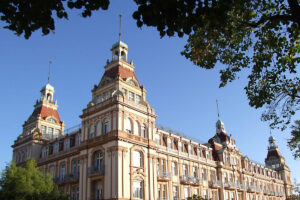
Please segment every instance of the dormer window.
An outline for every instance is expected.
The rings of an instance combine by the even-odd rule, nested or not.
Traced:
[[[55,123],[58,123],[56,122],[58,121],[53,118],[48,118],[47,121]]]
[[[129,82],[131,85],[137,86],[137,85],[134,80],[131,79]]]

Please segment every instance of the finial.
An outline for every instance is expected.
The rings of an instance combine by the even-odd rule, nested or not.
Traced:
[[[118,15],[120,16],[120,21],[119,34],[119,41],[121,41],[121,22],[122,14]]]
[[[48,78],[48,85],[50,82],[50,74],[52,61],[50,59],[49,63],[49,67]]]
[[[217,111],[218,115],[218,119],[220,119],[219,108],[218,104],[218,100],[216,100]]]

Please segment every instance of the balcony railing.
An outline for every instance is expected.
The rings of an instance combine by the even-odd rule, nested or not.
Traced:
[[[180,176],[181,183],[182,182],[186,184],[197,184],[195,185],[203,184],[203,179],[201,179],[196,177],[192,177],[185,175],[181,175],[183,176]]]
[[[79,173],[69,173],[71,174],[67,174],[65,177],[66,181],[75,181],[79,180]]]
[[[234,189],[238,188],[238,183],[232,182],[228,182],[224,183],[225,188],[230,189]]]
[[[169,172],[163,170],[159,170],[157,174],[157,177],[160,179],[166,180],[170,180],[172,176],[172,174],[173,173]]]
[[[253,185],[249,185],[248,187],[247,185],[247,191],[249,192],[253,192],[257,191],[257,187]]]
[[[89,167],[88,170],[88,174],[91,175],[104,175],[105,171],[105,167],[103,166],[91,166],[93,167]]]
[[[246,190],[246,185],[242,184],[238,184],[238,189],[242,190]]]
[[[209,182],[209,186],[213,188],[216,188],[221,186],[221,181],[219,180],[213,180]]]

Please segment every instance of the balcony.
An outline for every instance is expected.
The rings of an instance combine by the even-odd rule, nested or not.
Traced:
[[[202,179],[195,177],[189,177],[190,183],[193,185],[201,185],[199,184],[203,185],[203,179]]]
[[[256,186],[247,186],[247,192],[253,193],[256,192]]]
[[[214,180],[209,182],[209,187],[214,188],[219,188],[221,185],[221,181],[219,180]]]
[[[203,179],[202,179],[195,177],[190,177],[186,175],[182,175],[181,177],[180,175],[180,180],[182,184],[185,184],[198,185],[202,184],[203,186]]]
[[[69,173],[71,174],[67,174],[65,177],[66,181],[69,182],[77,182],[79,179],[79,173]]]
[[[157,176],[158,180],[161,181],[167,181],[171,180],[172,175],[171,172],[163,171],[158,171]]]
[[[104,166],[92,166],[94,167],[89,167],[88,170],[88,174],[90,177],[93,176],[103,176],[105,172],[105,170]]]
[[[233,182],[228,182],[224,184],[225,189],[230,190],[234,190],[238,188],[238,184]]]
[[[246,185],[242,184],[238,184],[238,190],[242,191],[246,190]]]
[[[66,176],[61,176],[53,178],[53,182],[57,184],[62,184],[67,182]]]

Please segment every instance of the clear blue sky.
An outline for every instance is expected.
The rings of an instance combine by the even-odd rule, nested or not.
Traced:
[[[40,96],[39,90],[47,83],[48,66],[49,60],[53,60],[51,83],[56,89],[55,97],[58,101],[60,117],[65,121],[66,127],[71,127],[80,123],[79,115],[91,99],[91,90],[94,84],[98,84],[104,72],[105,61],[111,58],[110,48],[118,39],[119,13],[123,13],[122,26],[122,40],[129,45],[129,60],[133,59],[139,81],[147,89],[147,99],[158,115],[157,122],[169,126],[205,142],[215,134],[215,124],[217,120],[216,99],[219,100],[221,118],[225,124],[227,132],[232,134],[240,151],[254,160],[263,163],[267,153],[269,131],[268,124],[261,122],[260,117],[262,110],[256,110],[250,107],[243,89],[246,84],[246,73],[242,73],[240,78],[224,88],[218,88],[219,80],[218,72],[222,66],[218,66],[213,70],[207,71],[197,67],[180,55],[187,38],[168,37],[161,39],[155,28],[144,27],[139,30],[131,16],[136,7],[133,1],[112,1],[108,11],[95,12],[91,18],[85,19],[79,16],[79,11],[73,10],[68,20],[57,20],[55,33],[47,36],[42,36],[40,31],[34,33],[30,39],[26,40],[22,37],[18,37],[11,32],[2,28],[0,30],[0,86],[1,90],[0,107],[1,112],[0,119],[1,132],[0,149],[0,170],[12,159],[12,150],[11,146],[22,130],[22,125],[32,112],[34,103]],[[287,140],[290,136],[289,129],[283,132],[273,131],[274,136],[281,151],[292,171],[292,176],[300,180],[300,161],[295,161],[286,145]],[[299,112],[296,117],[300,118]]]

